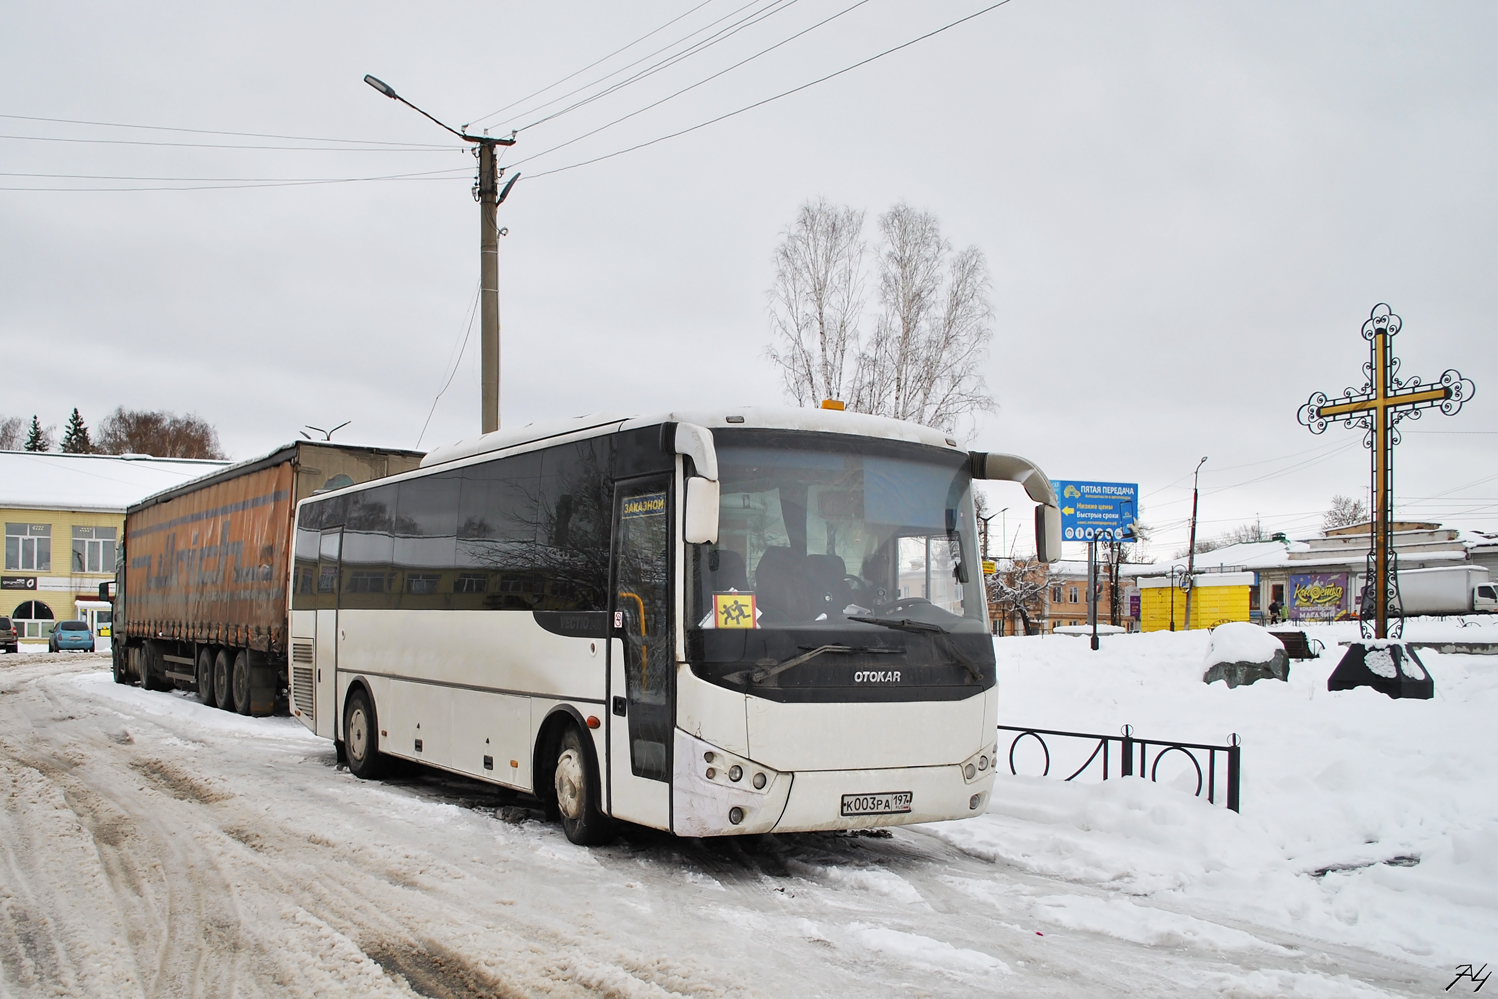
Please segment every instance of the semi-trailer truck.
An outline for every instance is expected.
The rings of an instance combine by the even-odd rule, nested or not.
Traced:
[[[113,588],[113,676],[118,683],[140,683],[148,689],[188,689],[206,703],[243,714],[267,715],[287,703],[287,581],[296,502],[308,496],[418,468],[423,452],[301,440],[153,495],[128,508]]]

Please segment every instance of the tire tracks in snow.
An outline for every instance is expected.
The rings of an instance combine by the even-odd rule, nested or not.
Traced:
[[[33,862],[8,865],[5,880],[33,888],[0,930],[0,974],[29,994],[45,994],[57,986],[70,993],[149,996],[284,995],[426,996],[430,999],[476,999],[481,996],[642,997],[753,995],[755,991],[686,961],[620,946],[594,921],[476,910],[461,889],[478,873],[388,835],[358,829],[369,798],[401,793],[335,776],[317,761],[290,775],[265,771],[288,762],[256,760],[252,743],[186,730],[172,719],[140,714],[118,724],[119,706],[89,696],[52,669],[28,663],[14,671],[1,668],[0,772],[25,773],[38,792],[62,799],[77,832],[88,839],[91,866],[116,923],[113,944],[133,956],[133,967],[107,981],[79,982],[71,972],[44,978],[34,968],[85,968],[76,939],[44,938],[27,929],[36,910],[77,927],[95,919],[102,905],[60,906],[47,876],[49,846],[37,843]],[[297,787],[277,787],[287,777],[310,783],[315,814],[302,816]],[[349,810],[327,798],[353,789],[360,802]],[[37,824],[36,807],[16,814],[17,828]],[[53,881],[78,880],[77,863]]]
[[[74,682],[87,663],[0,666],[0,993],[169,996],[424,997],[431,999],[712,996],[1001,993],[1031,996],[1211,994],[1261,971],[1345,970],[1394,993],[1413,991],[1405,966],[1241,926],[1271,943],[1321,954],[1215,953],[1196,947],[1146,947],[1096,932],[1037,925],[1036,898],[1059,894],[1116,899],[1107,889],[1047,879],[962,853],[916,827],[881,835],[827,834],[695,841],[629,828],[613,846],[578,849],[524,808],[508,807],[480,785],[422,771],[385,783],[360,782],[333,767],[332,745],[303,738],[277,720],[249,723],[168,694]],[[895,949],[869,949],[870,927],[881,940],[961,948],[1003,960],[1013,973],[964,976]],[[989,883],[995,897],[984,902],[958,889],[962,879]],[[1218,914],[1195,914],[1230,927]]]

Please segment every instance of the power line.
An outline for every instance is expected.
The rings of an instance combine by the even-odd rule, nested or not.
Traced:
[[[472,332],[474,317],[478,308],[482,281],[476,285],[464,335],[451,371],[448,375],[444,384],[435,397],[415,446],[418,450],[440,399],[451,384],[459,368]]]
[[[619,68],[608,72],[563,94],[545,101],[511,117],[527,117],[630,70],[683,43],[705,32],[755,6],[765,4],[767,0],[749,0],[749,2],[708,23],[681,36]],[[652,69],[663,64],[674,56],[669,56],[647,68]],[[738,23],[749,20],[761,11],[757,11],[748,15]],[[769,7],[779,4],[785,0],[768,0]]]
[[[580,135],[527,158],[520,163],[548,154],[587,138],[652,109],[740,67],[864,5],[870,0],[857,0],[852,5],[807,28],[788,37],[730,66],[654,102]]]
[[[159,177],[124,175],[99,175],[9,172],[0,172],[1,177],[102,180],[165,182],[238,183],[314,183],[345,182],[349,178],[284,178],[262,177]],[[468,172],[466,168],[450,168],[443,170],[365,179],[401,179],[459,173],[466,176]]]
[[[465,179],[469,176],[466,169],[460,172],[456,168],[443,171],[358,177],[270,181],[239,183],[214,183],[186,186],[112,187],[66,187],[16,186],[0,187],[0,191],[78,193],[102,193],[171,191],[221,190],[318,185],[387,181],[432,181]]]
[[[1317,452],[1340,450],[1345,444],[1337,441],[1323,442],[1304,450],[1257,461],[1241,463],[1230,466],[1223,466],[1213,470],[1210,474],[1219,474],[1228,471],[1281,461]],[[1166,485],[1142,494],[1141,499],[1147,498],[1183,482],[1185,478],[1190,478],[1192,473],[1189,473]]]
[[[214,130],[194,128],[148,125],[9,114],[0,114],[0,119],[83,125],[101,127],[177,132],[195,134],[274,139],[330,143],[344,143],[371,146],[398,146],[402,147],[419,146],[434,149],[451,149],[452,147],[426,143],[391,142],[387,141],[289,135],[281,134]]]
[[[73,144],[143,146],[150,147],[250,150],[333,152],[421,152],[428,153],[443,152],[450,153],[461,147],[428,145],[348,146],[300,146],[253,144],[181,142],[3,134],[0,134],[0,140],[51,142]]]
[[[763,9],[748,16],[736,24],[724,29],[713,36],[694,44],[684,51],[668,57],[654,64],[626,79],[608,87],[598,93],[591,95],[564,108],[521,127],[518,131],[522,131],[552,120],[616,92],[634,83],[638,82],[679,63],[707,49],[746,28],[751,27],[788,8],[799,0],[777,0],[767,9]],[[714,78],[730,70],[765,53],[763,51],[712,76],[693,85],[694,87]],[[772,49],[804,33],[804,31],[784,40],[771,48]],[[632,117],[633,113],[624,117]],[[685,89],[677,93],[684,93]],[[688,86],[687,91],[693,88]],[[648,110],[648,107],[639,110]],[[813,28],[821,25],[813,25]],[[765,52],[771,51],[766,48]],[[673,93],[672,97],[678,95]]]
[[[715,0],[704,0],[702,2],[644,35],[564,77],[475,120],[469,125],[476,125],[546,92],[591,69],[636,45],[713,2]]]
[[[532,180],[579,168],[639,150],[701,129],[800,92],[837,77],[944,32],[1007,4],[1011,0],[998,0],[998,2],[936,29],[819,78],[687,128],[609,153],[543,172],[529,175]]]

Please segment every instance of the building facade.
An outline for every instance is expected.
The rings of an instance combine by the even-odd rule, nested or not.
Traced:
[[[0,616],[12,618],[22,644],[45,646],[51,627],[61,619],[86,620],[100,637],[108,637],[110,605],[98,599],[99,585],[113,579],[126,506],[150,494],[222,467],[228,462],[129,456],[114,456],[0,451],[0,519],[5,535],[3,572],[0,576]]]

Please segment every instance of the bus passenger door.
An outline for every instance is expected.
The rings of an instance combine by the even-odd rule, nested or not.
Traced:
[[[342,528],[326,530],[320,534],[316,582],[316,611],[315,702],[314,715],[317,735],[327,738],[338,738],[340,723],[336,716],[336,678],[338,643],[338,605],[340,586]]]
[[[672,686],[675,668],[674,634],[671,610],[670,559],[670,477],[654,476],[620,483],[615,489],[613,583],[610,622],[609,787],[607,801],[611,815],[658,828],[669,828],[670,753],[673,724]]]

